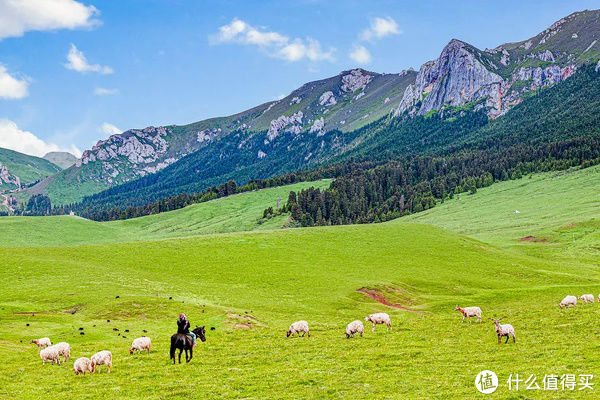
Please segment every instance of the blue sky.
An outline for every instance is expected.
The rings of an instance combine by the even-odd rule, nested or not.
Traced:
[[[212,117],[232,114],[287,94],[308,81],[324,78],[358,66],[377,72],[398,72],[437,57],[445,44],[454,37],[484,48],[531,37],[562,17],[578,10],[600,8],[599,0],[539,1],[334,1],[304,0],[289,1],[77,0],[23,0],[17,3],[0,0],[0,145],[36,155],[54,149],[84,150],[112,132],[151,125],[184,124]]]

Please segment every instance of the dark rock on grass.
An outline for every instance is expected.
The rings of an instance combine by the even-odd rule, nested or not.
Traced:
[[[125,329],[125,332],[129,332],[129,329]]]
[[[142,330],[143,333],[147,333],[147,330],[145,329]]]
[[[117,299],[118,299],[121,297],[119,296],[114,297]]]
[[[26,323],[26,326],[30,326],[30,324],[28,323]]]
[[[113,328],[113,331],[119,331],[119,329],[117,328]]]
[[[85,332],[80,332],[80,335],[85,335]]]
[[[110,323],[110,319],[107,319],[107,323]]]
[[[210,330],[213,331],[217,328],[214,327],[211,327]]]
[[[83,327],[79,327],[79,331],[83,331],[85,329]]]
[[[169,297],[169,300],[172,300],[173,298],[174,297]]]

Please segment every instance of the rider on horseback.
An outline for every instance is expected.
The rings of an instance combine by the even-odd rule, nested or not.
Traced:
[[[195,333],[189,330],[190,326],[190,323],[184,313],[180,313],[179,318],[177,322],[178,329],[178,333],[184,334],[189,336],[191,338],[193,347],[196,347],[196,337]]]

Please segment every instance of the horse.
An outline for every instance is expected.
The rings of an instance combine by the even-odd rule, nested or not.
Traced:
[[[190,362],[193,356],[193,347],[191,338],[186,334],[177,333],[171,336],[170,358],[173,359],[173,363],[175,364],[175,355],[176,349],[179,349],[179,362],[181,365],[181,355],[184,349],[185,351],[186,359],[186,363]],[[206,342],[205,331],[205,327],[203,326],[201,327],[197,327],[192,331],[202,342]],[[187,355],[189,350],[189,356]]]

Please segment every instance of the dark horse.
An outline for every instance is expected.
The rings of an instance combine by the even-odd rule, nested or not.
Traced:
[[[186,362],[190,362],[193,356],[193,352],[192,341],[190,337],[185,334],[178,333],[171,336],[171,341],[170,354],[170,358],[173,359],[173,363],[175,364],[175,355],[176,349],[179,349],[179,362],[181,365],[181,355],[184,349],[185,350],[186,358]],[[202,342],[206,342],[205,331],[205,327],[203,326],[201,327],[197,327],[192,331]],[[187,355],[189,350],[189,356]]]

